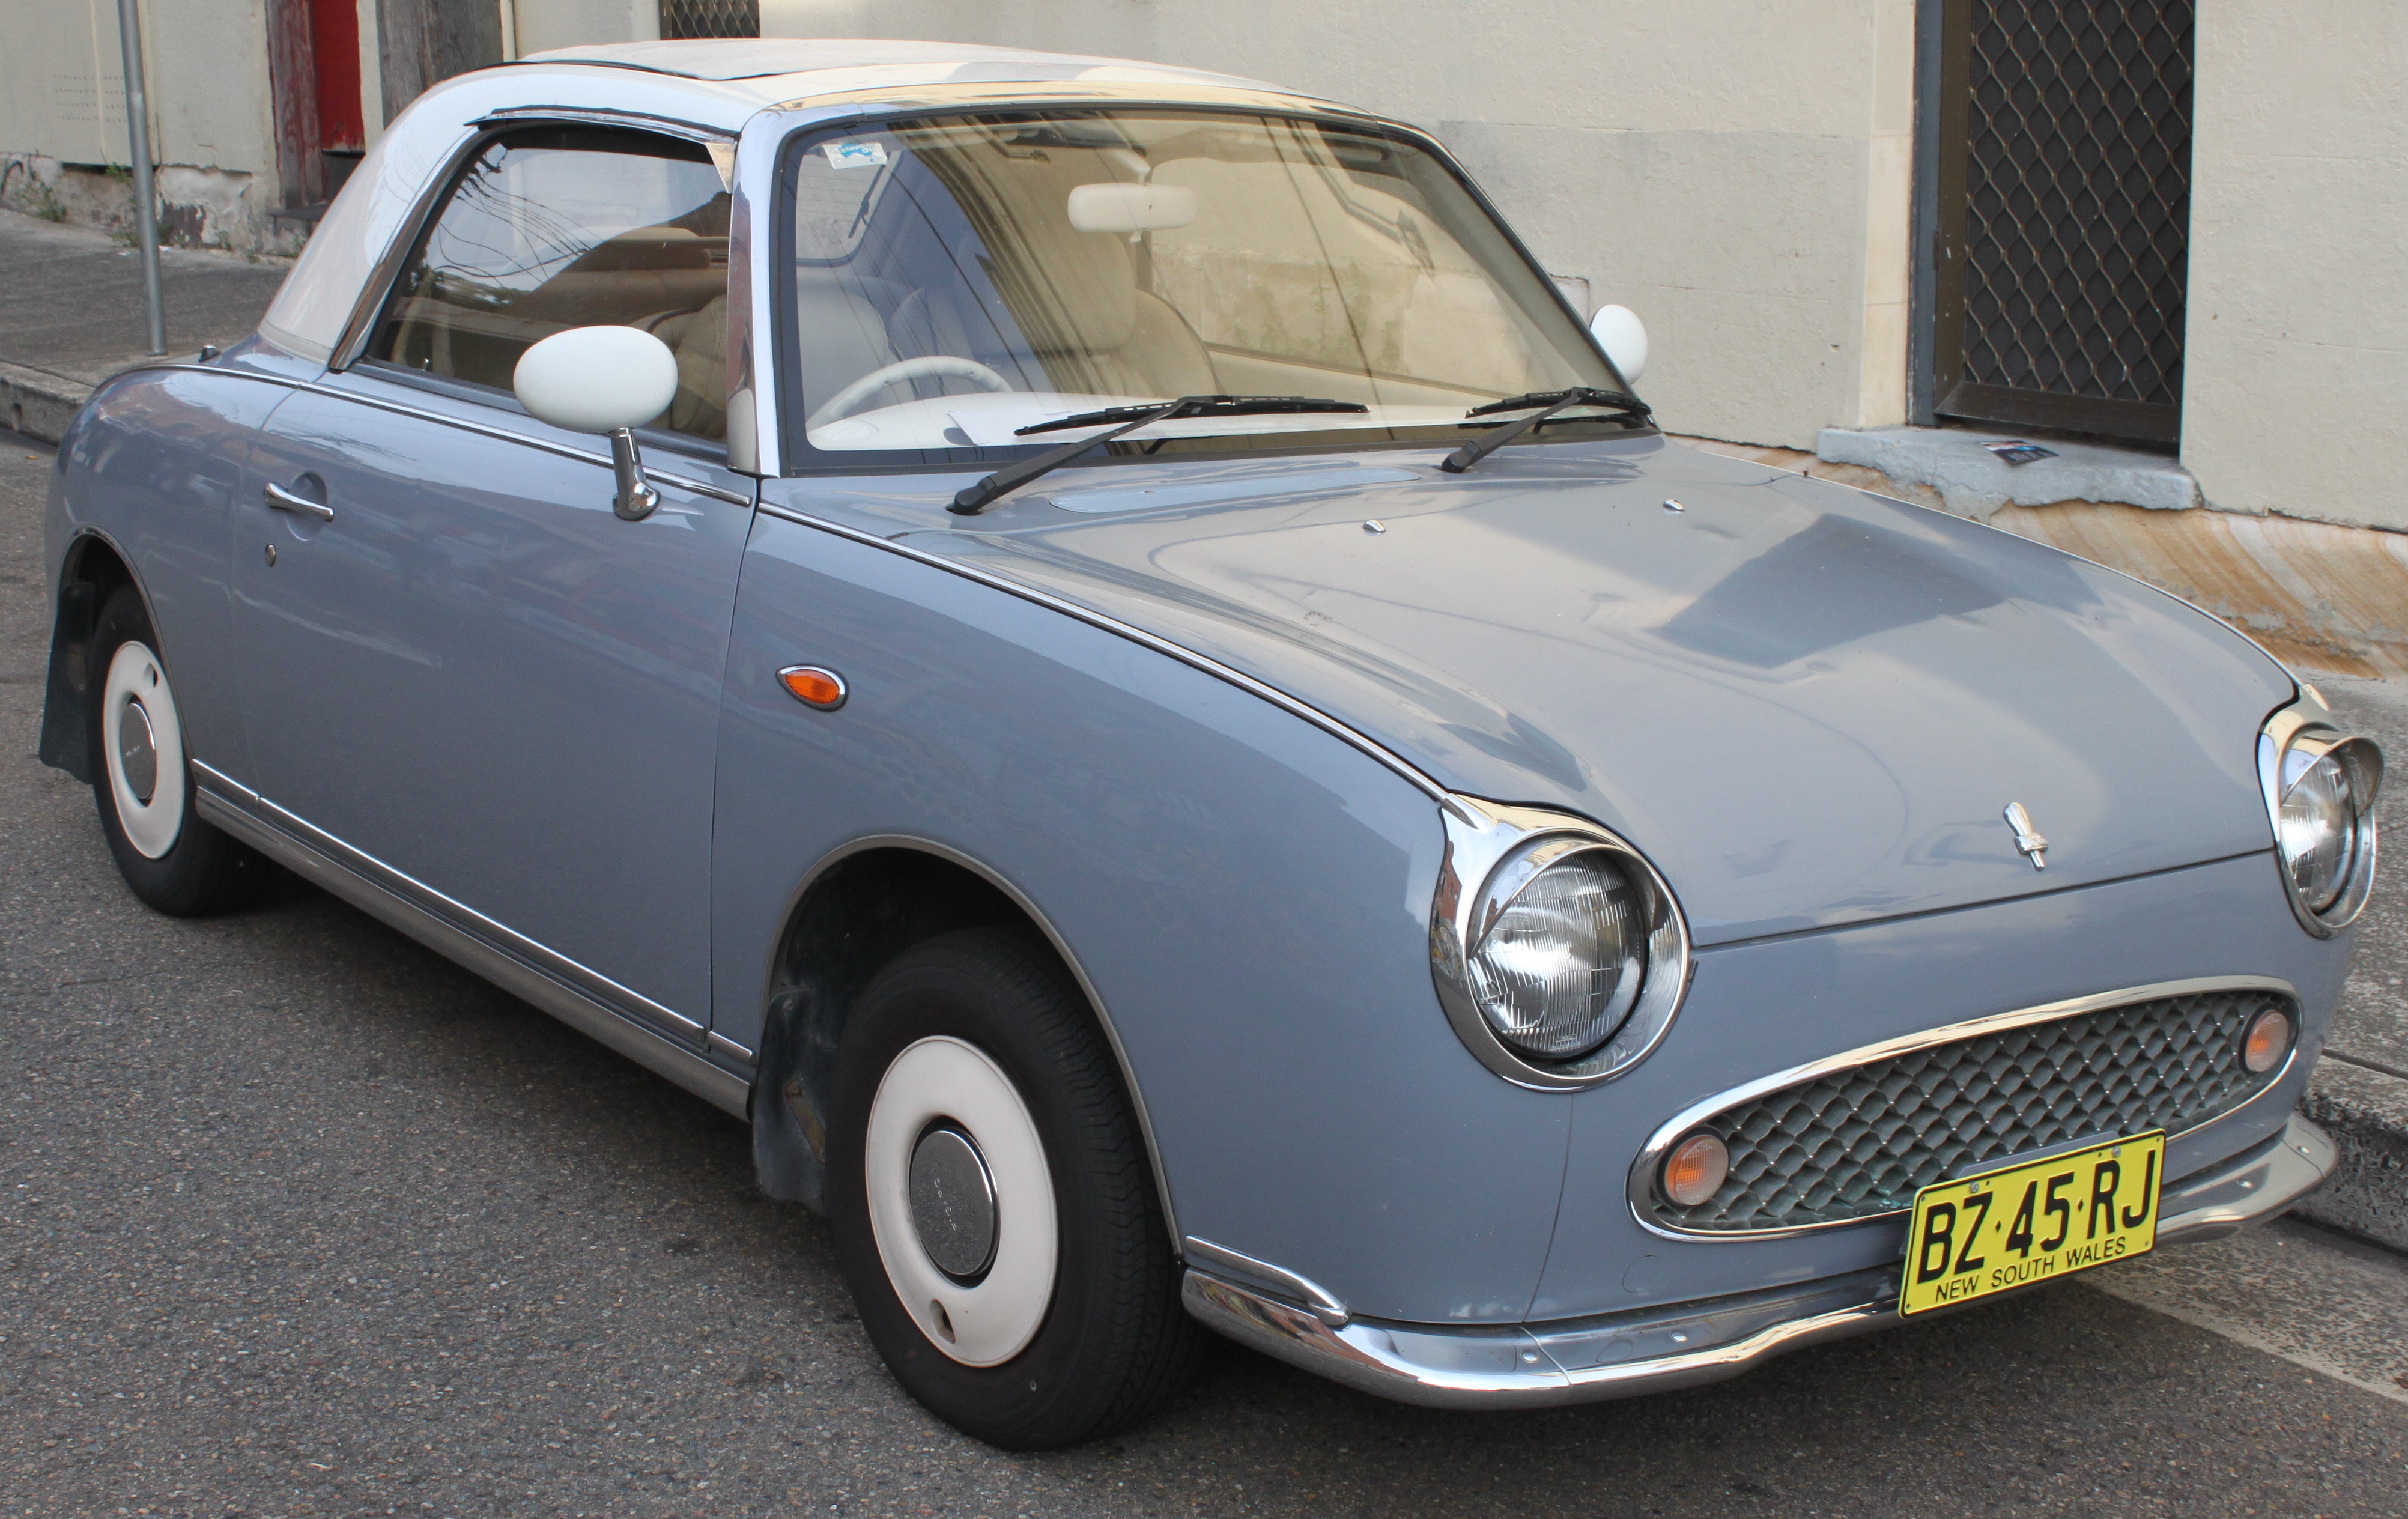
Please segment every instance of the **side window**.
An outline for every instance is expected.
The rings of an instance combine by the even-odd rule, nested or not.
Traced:
[[[700,146],[638,133],[580,128],[540,128],[513,132],[494,139],[463,169],[401,275],[367,347],[367,358],[508,392],[519,356],[536,341],[566,328],[601,324],[637,326],[660,337],[677,356],[681,386],[668,409],[652,423],[711,440],[724,437],[728,196],[708,154]]]

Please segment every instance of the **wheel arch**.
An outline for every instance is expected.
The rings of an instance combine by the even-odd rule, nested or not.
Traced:
[[[89,668],[88,646],[102,609],[120,587],[132,586],[156,639],[157,621],[150,597],[129,555],[99,527],[84,526],[70,539],[64,553],[54,595],[54,623],[48,668],[37,758],[88,784],[93,780],[87,711],[95,673]],[[153,650],[163,663],[172,667],[165,650]]]
[[[910,946],[947,932],[973,926],[1016,926],[1032,934],[1060,964],[1095,1017],[1112,1053],[1140,1134],[1174,1252],[1180,1237],[1170,1192],[1140,1084],[1105,1001],[1068,939],[1044,910],[1004,873],[971,854],[923,837],[889,834],[859,838],[826,853],[805,874],[785,911],[764,982],[768,992],[750,1106],[757,1176],[767,1193],[824,1211],[825,1138],[824,1121],[832,1091],[836,1054],[852,1006],[878,969]]]

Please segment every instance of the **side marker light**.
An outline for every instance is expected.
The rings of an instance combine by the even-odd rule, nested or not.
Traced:
[[[842,678],[834,671],[819,666],[797,666],[782,668],[778,672],[781,684],[798,701],[818,710],[832,711],[843,706],[849,695],[848,687]]]

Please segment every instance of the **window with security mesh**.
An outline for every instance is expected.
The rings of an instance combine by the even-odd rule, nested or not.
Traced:
[[[1941,222],[1954,257],[1943,264],[1936,373],[1939,409],[1943,414],[2173,441],[2182,386],[2189,183],[2194,0],[1961,0],[1949,7],[1942,154]]]
[[[760,35],[758,0],[661,0],[659,10],[660,36],[665,39],[754,37]]]

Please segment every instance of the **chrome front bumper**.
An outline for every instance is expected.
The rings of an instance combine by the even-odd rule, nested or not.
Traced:
[[[1182,1294],[1186,1309],[1205,1325],[1250,1347],[1363,1391],[1405,1402],[1449,1408],[1542,1407],[1670,1390],[1732,1377],[1778,1354],[1898,1324],[1899,1267],[1893,1265],[1781,1289],[1559,1323],[1485,1326],[1430,1326],[1363,1320],[1301,1278],[1192,1240]],[[2334,1145],[2319,1128],[2294,1114],[2280,1136],[2167,1188],[2160,1202],[2159,1244],[2209,1240],[2274,1217],[2321,1184],[2336,1164]]]

